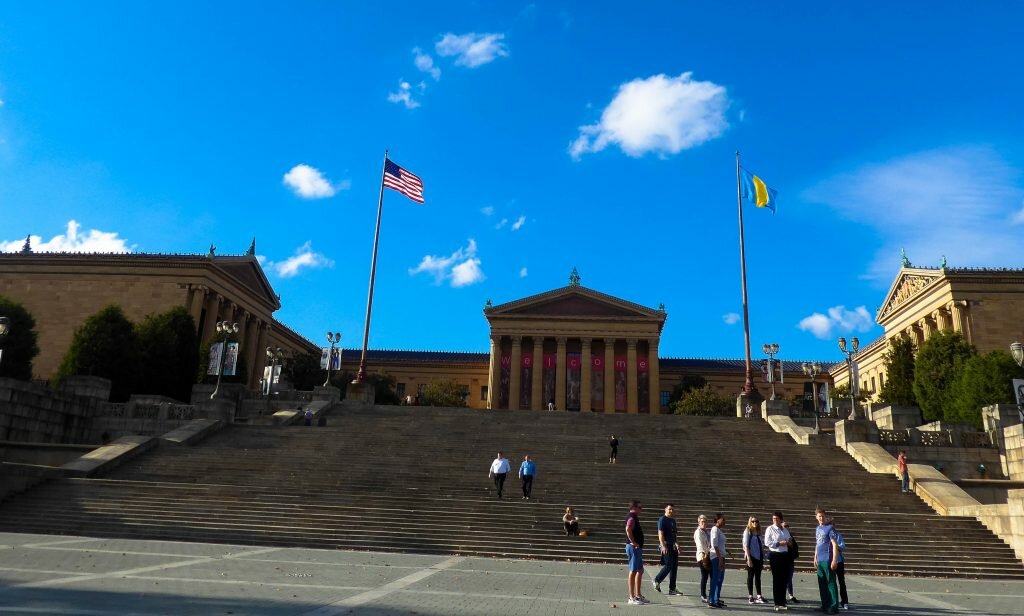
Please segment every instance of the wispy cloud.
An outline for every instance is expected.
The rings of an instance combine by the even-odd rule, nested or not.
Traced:
[[[526,216],[521,214],[517,219],[511,226],[512,231],[517,231],[522,228],[526,221]]]
[[[727,313],[722,316],[724,323],[728,325],[733,325],[737,323],[741,320],[741,316],[737,313],[731,312],[733,313]]]
[[[860,306],[853,310],[847,310],[844,306],[840,305],[829,308],[826,314],[816,312],[801,320],[797,326],[801,330],[809,332],[819,339],[828,339],[836,332],[844,333],[863,332],[869,331],[875,323],[865,306]]]
[[[134,251],[134,245],[129,245],[125,239],[118,237],[118,232],[108,232],[92,229],[82,232],[80,223],[71,219],[67,224],[65,233],[56,235],[44,242],[42,236],[34,235],[29,236],[32,252],[112,253],[127,253]],[[17,238],[12,240],[0,241],[0,252],[19,252],[24,246],[25,238]]]
[[[519,276],[520,278],[524,278],[528,276],[528,271],[527,267],[522,267],[519,272]]]
[[[496,209],[492,206],[488,206],[481,208],[480,212],[486,216],[490,216],[494,214],[495,210]]]
[[[435,46],[435,51],[442,57],[456,57],[455,64],[465,66],[469,68],[475,68],[491,62],[498,58],[508,55],[507,47],[503,42],[504,34],[496,33],[470,33],[459,35],[447,32]]]
[[[414,63],[417,69],[430,75],[435,81],[439,80],[441,73],[441,69],[435,65],[433,59],[429,54],[423,53],[419,47],[417,47],[412,50],[414,57]]]
[[[297,196],[307,199],[316,199],[332,197],[340,191],[347,190],[351,185],[351,181],[346,179],[333,185],[317,168],[304,164],[299,164],[283,175],[283,183],[293,191]]]
[[[992,148],[972,146],[946,148],[916,153],[883,162],[864,165],[852,171],[835,175],[806,190],[803,197],[808,201],[827,204],[846,218],[875,228],[882,242],[864,277],[888,282],[898,267],[899,250],[903,246],[912,262],[938,265],[942,255],[947,256],[951,266],[1002,266],[1019,261],[1019,230],[1013,225],[1023,222],[1021,172],[1008,164]]]
[[[650,152],[661,154],[675,154],[683,150],[695,147],[722,135],[729,125],[726,119],[726,111],[730,103],[724,87],[709,81],[693,81],[691,72],[685,72],[676,77],[660,74],[622,84],[613,100],[604,110],[598,123],[580,127],[577,139],[570,145],[569,153],[577,161],[583,154],[602,151],[610,145],[617,145],[629,156],[638,157]]]
[[[295,277],[304,270],[334,266],[334,261],[321,254],[312,250],[311,241],[307,241],[295,251],[294,255],[280,262],[271,261],[261,254],[257,258],[264,268],[282,278],[288,278]]]
[[[495,225],[495,229],[499,230],[506,226],[508,224],[509,220],[507,218],[503,218]]]
[[[421,273],[425,273],[434,277],[435,284],[442,284],[445,280],[449,281],[450,286],[458,288],[481,282],[486,279],[481,267],[481,261],[477,256],[477,245],[474,239],[470,239],[466,247],[458,249],[447,257],[431,255],[424,256],[416,267],[408,270],[410,275],[414,276]]]
[[[408,82],[403,80],[399,80],[399,87],[397,91],[388,94],[387,99],[389,102],[402,104],[408,109],[414,109],[420,106],[419,102],[413,98],[413,86]]]

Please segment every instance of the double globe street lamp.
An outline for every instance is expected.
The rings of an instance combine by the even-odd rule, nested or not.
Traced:
[[[220,354],[217,373],[217,380],[215,389],[209,399],[214,399],[218,395],[227,353],[227,345],[230,334],[239,332],[239,325],[237,322],[233,323],[226,321],[222,321],[216,323],[216,332],[223,334],[223,338],[220,350]]]
[[[819,415],[820,415],[815,381],[816,376],[822,372],[822,367],[820,363],[816,362],[803,362],[802,367],[803,373],[811,378],[812,390],[812,406],[814,414],[814,434],[820,434]]]
[[[1014,342],[1010,346],[1011,355],[1019,367],[1024,367],[1024,343],[1018,342]],[[1015,391],[1019,415],[1024,422],[1024,406],[1022,406],[1022,401],[1024,401],[1024,392],[1019,391]]]
[[[839,349],[846,355],[846,360],[848,372],[849,387],[851,406],[851,413],[849,418],[852,420],[856,419],[856,413],[855,392],[858,385],[855,378],[853,357],[857,352],[859,348],[859,339],[855,337],[850,338],[850,349],[847,348],[847,340],[841,336],[838,340]]]
[[[341,339],[341,334],[338,332],[333,333],[329,332],[327,334],[327,339],[330,344],[330,349],[327,361],[327,377],[323,386],[326,387],[329,385],[331,377],[331,371],[334,363],[335,353],[335,345],[340,343]],[[339,348],[337,352],[340,356],[341,349]],[[339,370],[340,368],[340,360],[339,362]]]
[[[774,357],[779,351],[779,345],[775,343],[766,343],[762,345],[762,350],[764,354],[769,356],[766,373],[767,373],[767,379],[771,386],[771,401],[776,399],[774,364]]]
[[[283,358],[283,352],[281,348],[268,347],[266,349],[266,358],[270,365],[270,369],[269,373],[265,378],[266,382],[265,387],[266,394],[268,398],[272,393],[277,364],[282,362]]]

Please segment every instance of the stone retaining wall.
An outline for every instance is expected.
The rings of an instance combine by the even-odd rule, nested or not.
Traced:
[[[95,440],[91,432],[91,420],[100,404],[106,399],[103,395],[109,395],[109,381],[92,377],[69,379],[69,385],[58,390],[52,390],[45,386],[9,378],[0,378],[0,440],[43,443],[89,443]],[[79,395],[73,392],[87,392],[91,395]],[[107,385],[104,391],[103,382]]]

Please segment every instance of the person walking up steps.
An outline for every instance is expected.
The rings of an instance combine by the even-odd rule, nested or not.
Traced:
[[[642,505],[637,501],[632,501],[630,510],[625,522],[625,532],[627,539],[625,549],[628,561],[628,576],[627,581],[629,598],[627,602],[631,605],[641,605],[650,603],[640,592],[644,569],[643,556],[644,534],[640,525],[639,516],[642,510]]]
[[[532,492],[533,481],[536,474],[536,464],[530,459],[529,455],[525,455],[518,473],[522,483],[523,500],[530,500]]]
[[[761,593],[761,580],[763,567],[764,553],[759,522],[756,516],[750,516],[742,537],[742,543],[747,569],[748,604],[761,604],[766,603]]]
[[[502,499],[503,487],[507,474],[510,470],[510,465],[507,459],[504,458],[502,452],[498,451],[496,459],[491,463],[489,474],[493,479],[498,499]]]
[[[784,520],[781,511],[775,511],[772,517],[772,524],[766,529],[764,544],[769,551],[769,559],[772,575],[772,596],[776,611],[788,610],[786,593],[787,587],[792,575],[792,561],[789,549],[792,538],[790,532],[783,526]]]
[[[670,503],[666,505],[663,516],[658,519],[658,534],[661,557],[662,569],[652,580],[655,590],[660,593],[662,589],[660,585],[667,575],[669,579],[668,595],[682,595],[677,589],[677,581],[678,559],[680,550],[677,541],[677,526],[674,516],[674,505]]]
[[[902,493],[906,493],[910,492],[909,483],[908,459],[905,450],[901,450],[897,458],[897,464],[898,470],[901,480],[901,487]]]
[[[696,549],[696,558],[700,571],[700,594],[702,603],[708,603],[707,587],[711,572],[710,549],[710,531],[707,525],[707,516],[702,514],[698,518],[698,526],[694,533],[694,541]]]
[[[609,463],[616,463],[617,459],[617,453],[619,442],[615,435],[611,435],[609,443],[610,448]]]

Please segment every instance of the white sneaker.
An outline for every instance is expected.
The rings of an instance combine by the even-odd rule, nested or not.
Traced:
[[[643,603],[636,599],[632,598],[631,597],[628,601],[629,606],[630,605],[643,605]]]
[[[641,602],[641,604],[649,604],[652,602],[645,597],[641,595],[637,597],[637,600]]]
[[[845,610],[849,610],[850,609],[849,604],[844,603],[844,604],[841,605],[841,609]]]

